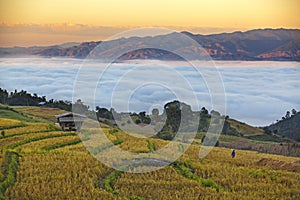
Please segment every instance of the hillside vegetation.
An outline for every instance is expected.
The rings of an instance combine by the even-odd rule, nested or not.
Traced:
[[[236,150],[236,158],[231,158],[231,149],[216,147],[204,158],[198,158],[200,146],[196,141],[186,150],[183,142],[177,151],[187,150],[176,162],[156,171],[139,174],[117,171],[106,166],[94,158],[81,141],[79,136],[84,133],[87,144],[101,130],[113,144],[127,151],[134,152],[138,155],[154,152],[166,145],[168,141],[155,138],[137,138],[127,134],[116,128],[100,123],[101,128],[88,128],[90,124],[98,123],[90,119],[86,121],[87,125],[80,134],[73,132],[64,132],[54,125],[52,115],[64,112],[58,109],[34,107],[9,107],[5,109],[5,115],[0,114],[0,124],[5,134],[0,136],[1,149],[0,154],[0,199],[300,199],[300,158],[266,154],[254,151]],[[100,144],[92,153],[96,155],[109,150],[112,146],[105,144]],[[228,135],[221,135],[220,140],[225,141],[236,141],[241,137]],[[247,129],[247,136],[258,133],[263,134],[255,129],[248,129],[240,125],[239,129]],[[236,127],[239,123],[235,122],[231,125]]]
[[[266,127],[266,130],[270,130],[269,131],[285,137],[291,138],[299,142],[300,142],[300,112],[296,112],[293,108],[292,113],[291,115],[289,111],[288,111],[285,117],[282,117],[282,119],[277,121],[275,124],[271,124],[270,126]]]
[[[158,109],[153,109],[151,114],[146,114],[146,112],[134,113],[119,113],[112,109],[109,110],[105,108],[96,107],[96,113],[98,121],[117,127],[117,124],[127,128],[134,126],[138,126],[142,127],[151,124],[158,133],[153,137],[165,140],[173,140],[179,129],[183,132],[185,132],[186,140],[192,132],[197,132],[194,143],[202,143],[202,140],[208,131],[212,136],[205,145],[213,145],[237,149],[252,150],[268,153],[300,157],[300,146],[293,138],[289,138],[269,131],[265,128],[261,128],[253,127],[245,123],[232,119],[228,116],[223,116],[218,112],[213,110],[210,112],[204,107],[199,111],[193,111],[189,105],[175,100],[165,104],[163,112],[160,115]],[[215,138],[219,137],[219,133],[221,136],[217,142]],[[292,126],[290,131],[293,131]]]

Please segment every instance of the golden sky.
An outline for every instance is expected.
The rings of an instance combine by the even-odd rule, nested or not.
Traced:
[[[31,36],[26,36],[25,32],[30,32],[30,34],[42,34],[38,27],[36,33],[32,26],[51,27],[56,30],[64,31],[62,39],[67,37],[69,28],[71,30],[73,26],[78,28],[79,25],[91,27],[112,27],[118,29],[111,32],[114,33],[130,27],[158,26],[165,27],[175,27],[201,33],[232,31],[235,30],[246,30],[260,28],[300,28],[300,18],[299,16],[300,0],[0,0],[0,34],[0,45],[6,45],[2,42],[7,38],[6,43],[15,39],[23,40],[17,37],[16,33],[21,30],[24,38],[23,45],[30,45],[25,42],[29,41]],[[72,34],[74,39],[82,39],[89,40],[93,38],[90,34],[89,37]],[[42,37],[47,38],[51,32],[47,32]],[[101,39],[106,36],[102,35],[94,39]],[[59,37],[60,33],[55,38],[59,43]]]

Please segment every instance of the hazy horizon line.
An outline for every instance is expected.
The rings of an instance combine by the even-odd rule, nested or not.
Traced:
[[[21,47],[44,46],[48,46],[61,45],[67,43],[80,43],[94,41],[105,41],[114,35],[130,29],[139,28],[150,28],[148,27],[165,28],[179,32],[186,31],[195,34],[208,35],[226,33],[231,33],[239,31],[244,32],[252,30],[265,29],[289,29],[300,30],[299,28],[291,27],[258,27],[248,28],[218,27],[184,26],[110,26],[99,26],[84,24],[63,23],[45,24],[27,23],[29,24],[23,23],[11,24],[2,22],[0,25],[0,47],[4,48]]]

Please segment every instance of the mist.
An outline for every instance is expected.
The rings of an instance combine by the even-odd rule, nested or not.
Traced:
[[[145,111],[150,113],[153,108],[163,109],[163,104],[171,100],[178,99],[191,104],[193,109],[205,106],[208,110],[212,110],[210,88],[205,79],[191,66],[183,62],[159,62],[151,61],[146,63],[141,61],[130,61],[126,63],[118,63],[108,66],[100,63],[84,62],[83,60],[66,58],[0,58],[0,87],[9,91],[22,90],[44,96],[48,99],[67,100],[72,100],[74,93],[74,87],[78,83],[81,71],[85,69],[86,80],[84,82],[86,88],[85,92],[93,92],[94,99],[85,98],[88,94],[81,93],[80,99],[91,106],[112,107],[112,99],[118,105],[127,105],[125,109],[117,108],[121,111],[129,110],[133,112]],[[295,109],[300,111],[300,62],[278,62],[216,61],[215,65],[221,79],[226,99],[226,113],[222,113],[246,123],[257,126],[270,124],[283,116],[287,110]],[[201,73],[211,73],[211,69],[203,67]],[[153,80],[151,84],[142,84],[141,80]],[[195,96],[199,105],[193,105],[196,101],[188,101]],[[163,77],[165,85],[158,82],[159,77]],[[92,77],[97,78],[97,82],[89,81]],[[131,98],[122,98],[123,93],[128,96]],[[179,78],[173,78],[177,72]],[[184,88],[184,81],[188,83]],[[76,94],[73,99],[76,100]]]

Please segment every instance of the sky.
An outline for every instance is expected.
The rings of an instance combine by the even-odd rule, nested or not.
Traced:
[[[15,46],[25,46],[57,44],[67,42],[79,42],[95,40],[103,40],[115,34],[131,28],[144,27],[165,27],[179,31],[186,30],[196,33],[205,34],[225,32],[242,31],[260,28],[287,28],[300,29],[299,9],[300,5],[300,0],[190,0],[154,0],[148,1],[134,0],[43,0],[0,0],[0,46],[4,47]]]

